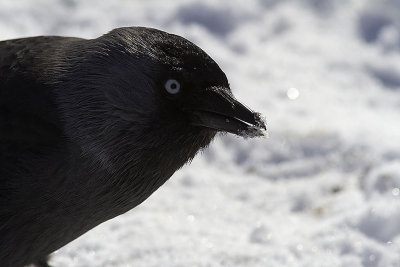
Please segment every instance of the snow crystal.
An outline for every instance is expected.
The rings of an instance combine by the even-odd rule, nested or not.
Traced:
[[[294,100],[298,98],[299,96],[299,90],[295,88],[289,88],[287,91],[287,96],[290,100]]]

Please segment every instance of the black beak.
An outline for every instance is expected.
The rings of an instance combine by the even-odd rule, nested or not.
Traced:
[[[204,93],[195,104],[192,104],[190,108],[185,109],[190,115],[192,125],[210,128],[215,130],[229,132],[244,137],[248,137],[267,136],[265,121],[261,118],[260,114],[252,111],[236,100],[230,92],[224,88],[212,88]]]

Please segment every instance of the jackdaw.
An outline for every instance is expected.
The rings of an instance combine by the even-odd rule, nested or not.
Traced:
[[[0,42],[0,265],[6,267],[21,266],[32,263],[46,267],[46,256],[101,223],[130,210],[145,200],[177,170],[192,159],[198,151],[206,147],[219,131],[254,137],[264,134],[265,124],[259,114],[252,111],[237,101],[232,94],[225,74],[213,60],[201,49],[184,38],[155,29],[140,27],[129,27],[116,29],[96,39],[44,36],[10,40]]]

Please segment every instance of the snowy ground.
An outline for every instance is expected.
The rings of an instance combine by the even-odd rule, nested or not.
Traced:
[[[143,204],[130,212],[103,224],[56,252],[50,262],[56,266],[215,266],[316,266],[383,267],[400,266],[400,0],[342,0],[188,1],[81,1],[73,0],[43,1],[14,1],[0,0],[0,39],[49,34],[95,37],[115,27],[136,25],[151,26],[182,35],[202,47],[218,62],[229,78],[235,95],[256,110],[267,116],[270,139],[245,140],[228,135],[219,137],[208,150],[183,169]]]

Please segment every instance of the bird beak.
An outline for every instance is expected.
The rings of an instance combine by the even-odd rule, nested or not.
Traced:
[[[260,117],[261,114],[252,111],[236,100],[230,92],[222,88],[213,88],[212,90],[208,90],[200,98],[199,102],[191,106],[191,108],[186,110],[190,115],[192,125],[210,128],[215,130],[229,132],[244,137],[258,137],[262,136],[267,137],[266,126],[264,120]]]

